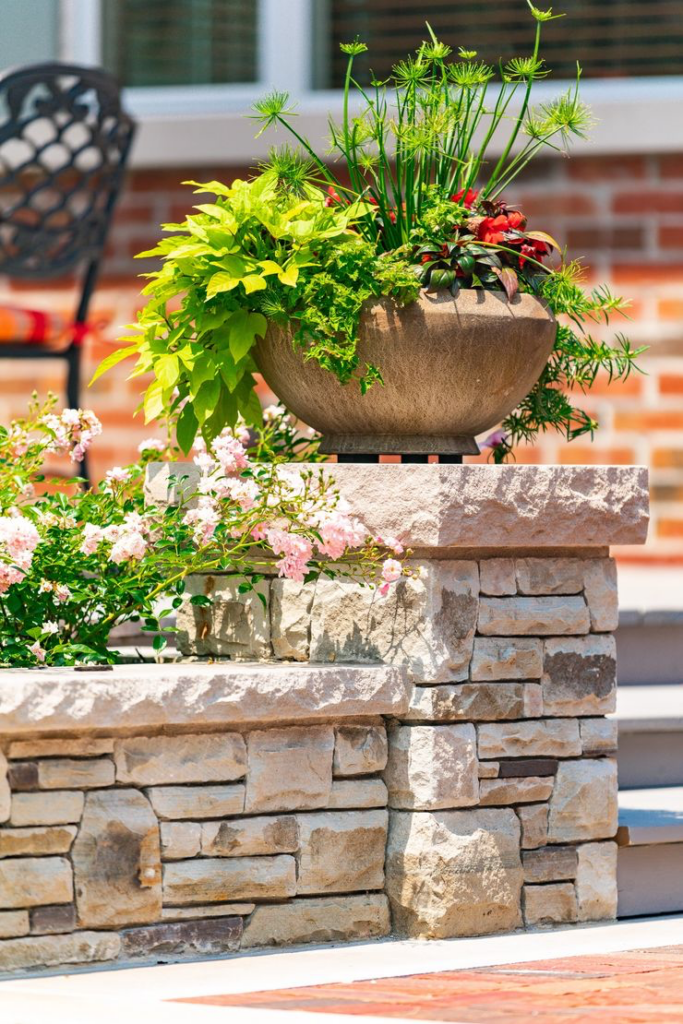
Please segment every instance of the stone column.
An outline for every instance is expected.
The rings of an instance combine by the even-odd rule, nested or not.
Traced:
[[[410,709],[389,723],[389,759],[384,775],[389,794],[390,819],[385,880],[395,934],[428,938],[474,935],[529,927],[614,918],[616,911],[616,843],[617,816],[616,725],[604,716],[615,710],[616,666],[614,633],[618,617],[616,570],[609,546],[644,543],[648,519],[647,471],[637,467],[591,467],[376,465],[326,466],[353,511],[374,535],[398,537],[408,549],[415,575],[399,582],[386,597],[348,581],[321,580],[307,587],[265,580],[271,599],[267,616],[241,602],[230,578],[195,580],[192,586],[217,595],[210,623],[197,620],[205,611],[189,605],[179,615],[185,652],[331,663],[383,663],[402,667],[412,683]],[[166,470],[152,470],[150,492],[159,500]]]

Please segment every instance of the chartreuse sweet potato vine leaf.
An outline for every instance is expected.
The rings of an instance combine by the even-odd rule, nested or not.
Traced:
[[[188,182],[200,193],[212,193],[215,201],[198,204],[183,223],[163,225],[170,234],[140,257],[160,257],[161,268],[145,275],[148,302],[133,326],[138,333],[124,337],[127,346],[114,352],[99,367],[93,380],[125,357],[137,356],[131,377],[153,374],[142,403],[146,422],[181,409],[177,425],[178,444],[187,452],[199,430],[207,441],[242,416],[248,424],[261,422],[260,406],[253,389],[255,366],[250,352],[258,338],[264,337],[270,323],[292,325],[293,342],[347,383],[355,374],[364,389],[379,376],[375,367],[358,367],[356,336],[362,302],[373,295],[390,294],[413,298],[419,287],[408,267],[383,257],[380,264],[377,254],[353,226],[361,219],[374,216],[374,208],[361,200],[332,207],[325,193],[308,182],[295,194],[280,186],[276,172],[269,170],[251,181],[237,180],[232,184]]]

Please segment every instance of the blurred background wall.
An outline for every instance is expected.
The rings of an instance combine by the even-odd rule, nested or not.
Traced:
[[[255,98],[272,88],[287,89],[299,105],[298,130],[322,144],[328,109],[338,110],[343,71],[338,44],[359,35],[371,48],[363,73],[385,77],[394,62],[423,39],[425,19],[448,44],[477,50],[485,61],[529,54],[534,27],[523,0],[491,0],[486,4],[458,0],[123,0],[2,0],[0,7],[0,69],[51,58],[104,66],[118,75],[126,88],[126,104],[140,124],[127,186],[117,211],[91,319],[105,324],[87,343],[86,379],[141,304],[137,274],[148,268],[132,258],[157,240],[159,223],[181,219],[194,200],[182,180],[232,179],[266,155],[269,145],[286,140],[282,134],[254,139],[255,125],[243,117]],[[601,423],[593,445],[584,438],[567,445],[555,434],[517,452],[519,462],[602,463],[646,463],[652,474],[653,524],[647,549],[628,556],[662,563],[683,562],[683,115],[683,3],[679,0],[560,0],[567,18],[546,24],[544,53],[554,78],[536,89],[541,103],[570,83],[578,58],[584,68],[584,98],[593,106],[597,121],[590,140],[574,147],[571,160],[558,153],[537,161],[505,197],[526,212],[534,225],[567,242],[569,256],[582,256],[590,269],[587,283],[603,281],[632,300],[632,322],[613,325],[650,350],[641,361],[646,374],[611,388],[602,380],[583,404]],[[127,382],[125,364],[83,391],[82,404],[96,409],[106,428],[93,453],[93,473],[133,459],[138,442],[152,433],[134,414],[141,381]],[[0,420],[23,413],[30,390],[62,389],[60,364],[2,361],[0,379]],[[59,280],[41,288],[0,280],[0,300],[40,309],[71,310],[71,282]]]

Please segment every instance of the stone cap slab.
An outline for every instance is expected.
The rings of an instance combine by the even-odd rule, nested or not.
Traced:
[[[71,668],[38,669],[9,669],[0,673],[0,736],[43,733],[104,731],[111,733],[166,727],[237,727],[334,718],[402,714],[408,711],[411,685],[400,669],[384,666],[329,666],[274,664],[185,664],[161,665],[120,665],[109,671],[75,671]]]
[[[374,535],[397,537],[418,554],[433,551],[446,552],[455,549],[558,548],[586,548],[640,544],[646,540],[649,517],[648,468],[636,466],[439,465],[423,464],[326,464],[321,470],[332,477],[352,510]],[[199,474],[193,463],[153,463],[148,467],[146,488],[149,499],[166,504],[169,473],[187,477],[186,487],[194,489]]]

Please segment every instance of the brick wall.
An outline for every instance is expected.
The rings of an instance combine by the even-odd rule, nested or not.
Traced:
[[[568,244],[570,256],[582,256],[591,269],[590,280],[603,281],[632,300],[632,322],[614,321],[615,330],[624,330],[634,343],[652,346],[642,363],[647,375],[633,377],[626,385],[609,386],[600,380],[584,405],[601,423],[594,443],[580,440],[568,445],[552,434],[516,454],[520,462],[649,464],[652,472],[653,522],[648,546],[635,557],[662,560],[683,560],[683,155],[646,156],[559,158],[540,162],[509,192],[508,200],[520,203],[535,225]],[[140,302],[135,274],[149,268],[131,257],[156,241],[158,223],[181,218],[193,201],[190,190],[178,184],[188,177],[196,180],[227,179],[246,172],[241,168],[196,168],[134,172],[119,207],[107,251],[102,284],[94,301],[93,320],[101,316],[109,322],[98,340],[86,346],[86,377],[112,347],[119,327],[132,320]],[[82,399],[100,415],[107,431],[94,452],[93,471],[99,476],[108,465],[130,461],[138,441],[154,432],[133,416],[141,381],[127,382],[125,365],[102,378]],[[61,363],[3,363],[0,385],[0,420],[21,413],[30,389],[60,388]],[[67,281],[40,290],[1,284],[0,300],[68,310],[71,294]]]

